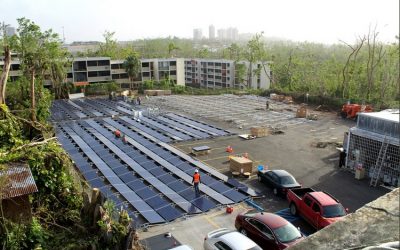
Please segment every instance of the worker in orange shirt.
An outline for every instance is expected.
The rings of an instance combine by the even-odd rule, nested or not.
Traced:
[[[198,195],[200,194],[199,187],[199,185],[201,181],[200,175],[198,169],[196,169],[194,175],[193,174],[192,184],[194,184],[195,194]]]

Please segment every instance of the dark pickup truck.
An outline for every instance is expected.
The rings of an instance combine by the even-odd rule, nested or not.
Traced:
[[[297,188],[288,190],[287,197],[289,204],[290,211],[292,215],[299,215],[303,217],[306,221],[318,230],[327,226],[335,222],[340,219],[347,214],[347,209],[344,208],[336,198],[325,192],[320,191],[316,191],[311,188]]]

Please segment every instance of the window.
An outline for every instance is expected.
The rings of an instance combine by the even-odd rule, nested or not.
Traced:
[[[225,243],[221,241],[219,241],[215,243],[215,247],[218,249],[223,250],[229,250],[233,249],[231,248]]]
[[[257,220],[253,219],[249,219],[250,224],[252,224],[255,228],[261,232],[269,238],[272,239],[273,237],[273,235],[270,229],[265,226],[264,224]]]
[[[112,64],[111,67],[113,69],[119,69],[120,68],[120,64]],[[121,68],[123,68],[122,65],[121,63]]]
[[[97,66],[97,61],[88,61],[87,64],[89,67]]]
[[[314,203],[312,207],[313,211],[316,212],[320,212],[320,208],[318,204],[316,203]]]
[[[307,196],[304,200],[304,203],[308,206],[310,207],[312,202],[312,200],[308,197]]]

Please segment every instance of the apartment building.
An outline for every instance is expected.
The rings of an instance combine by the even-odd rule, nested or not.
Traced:
[[[118,83],[129,83],[129,78],[122,65],[124,60],[115,60],[111,61],[109,57],[88,57],[86,58],[75,58],[70,68],[67,69],[66,81],[69,82],[78,83],[78,84],[83,82],[88,83],[97,83],[114,81]],[[10,81],[15,81],[22,73],[20,68],[20,64],[18,60],[13,60],[11,64],[10,73],[9,72]],[[44,82],[45,85],[49,85],[51,84],[50,80],[46,78]],[[0,67],[5,63],[0,60]]]
[[[140,81],[152,80],[157,82],[168,79],[176,84],[181,86],[188,85],[195,87],[210,88],[214,89],[225,88],[243,88],[247,87],[255,89],[268,89],[270,85],[271,72],[268,64],[254,63],[251,66],[249,62],[244,61],[236,62],[232,60],[216,59],[204,59],[164,58],[156,58],[154,59],[142,59],[140,74],[136,80],[135,78],[136,88]],[[121,84],[124,87],[128,87],[130,83],[128,75],[123,66],[124,60],[112,60],[108,57],[89,57],[87,58],[75,58],[70,68],[67,70],[66,81],[78,84],[97,83],[114,81]],[[15,81],[22,73],[18,59],[13,59],[9,76],[11,81]],[[45,78],[45,85],[51,85],[50,78]],[[0,68],[4,62],[0,61]]]
[[[110,61],[111,67],[111,79],[117,83],[124,84],[129,86],[130,82],[129,77],[123,65],[124,64],[124,60],[112,60]],[[139,79],[133,79],[136,81]]]
[[[185,83],[190,86],[216,89],[221,88],[242,88],[247,87],[255,89],[268,89],[270,86],[270,76],[271,74],[269,64],[262,65],[261,63],[255,63],[251,65],[249,62],[242,61],[240,62],[236,62],[232,60],[208,59],[185,59]]]
[[[185,59],[185,83],[192,86],[196,87],[211,88],[215,89],[218,88],[229,88],[234,87],[234,61],[229,60],[207,59]]]
[[[185,78],[184,71],[185,73],[184,64],[184,58],[174,58],[160,59],[154,58],[156,59],[141,59],[141,77],[142,81],[151,80],[158,82],[163,80],[168,79],[178,85],[185,86]]]

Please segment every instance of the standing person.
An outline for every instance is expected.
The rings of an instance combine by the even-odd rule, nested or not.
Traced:
[[[266,104],[266,110],[269,110],[269,101],[267,99]]]
[[[339,159],[339,168],[342,168],[340,167],[345,166],[346,152],[346,151],[344,148],[343,151],[340,152]]]
[[[200,175],[198,169],[196,169],[194,175],[193,174],[192,184],[194,184],[195,194],[198,195],[200,194],[199,187],[199,185],[201,181]]]
[[[141,99],[139,95],[137,98],[137,104],[140,105],[141,105]]]

